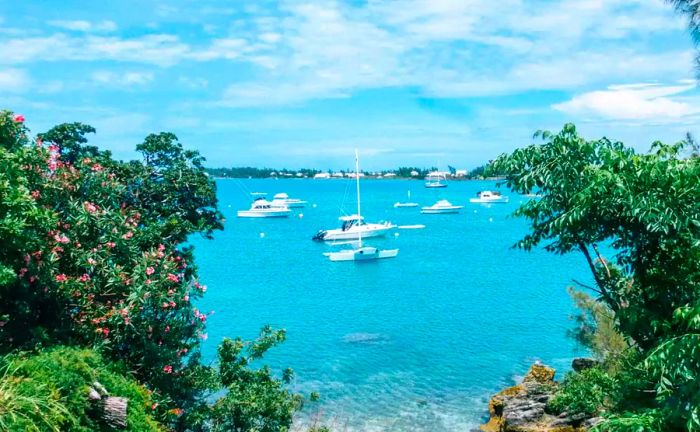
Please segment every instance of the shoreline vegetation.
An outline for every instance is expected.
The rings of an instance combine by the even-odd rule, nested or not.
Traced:
[[[293,179],[333,179],[354,178],[355,174],[353,170],[335,170],[301,169],[297,170],[247,167],[233,167],[231,168],[205,168],[206,172],[215,179],[235,178],[240,179],[254,179],[269,178],[282,179],[286,178]],[[400,167],[396,169],[377,171],[364,171],[360,173],[361,177],[367,179],[390,179],[423,180],[430,174],[438,174],[450,180],[499,180],[505,178],[494,170],[489,163],[470,170],[449,167],[447,171],[441,171],[436,168]]]

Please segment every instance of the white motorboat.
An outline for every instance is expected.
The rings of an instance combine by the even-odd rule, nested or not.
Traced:
[[[273,205],[273,203],[262,198],[259,198],[253,202],[249,210],[240,210],[236,213],[238,217],[255,218],[273,218],[288,217],[291,212],[288,207],[280,205]]]
[[[446,175],[442,173],[438,172],[434,172],[428,174],[425,179],[426,180],[425,185],[426,188],[443,188],[447,187],[446,179]]]
[[[265,196],[268,194],[265,192],[251,192],[250,195],[255,196]]]
[[[438,214],[459,213],[463,206],[454,205],[446,200],[440,200],[431,206],[421,207],[421,213],[428,214]]]
[[[389,223],[383,224],[366,224],[361,214],[360,195],[359,156],[356,149],[355,171],[357,199],[357,214],[345,219],[341,228],[338,239],[345,239],[347,234],[354,231],[354,235],[351,239],[357,239],[357,244],[351,248],[338,251],[330,252],[323,254],[334,262],[349,261],[367,261],[379,259],[397,257],[399,250],[395,249],[384,250],[362,244],[363,237],[367,237],[366,234],[373,233],[375,237],[379,235],[383,235],[387,231],[395,227]],[[328,240],[328,234],[332,231],[339,231],[337,230],[326,231],[322,231],[313,238],[316,239],[320,236],[319,240]]]
[[[278,193],[273,196],[273,204],[280,204],[284,205],[289,208],[300,208],[305,206],[309,202],[294,198],[290,198],[286,193]]]
[[[395,208],[406,208],[417,207],[419,203],[410,202],[411,196],[410,189],[408,192],[408,202],[396,202],[394,205]]]
[[[476,194],[477,198],[471,198],[470,201],[472,203],[507,203],[509,199],[507,196],[502,196],[500,192],[496,191],[481,191]]]
[[[355,240],[360,236],[363,238],[367,238],[384,236],[387,232],[397,227],[389,222],[377,223],[365,223],[364,217],[356,215],[339,217],[342,222],[341,228],[326,230],[320,230],[313,238],[313,240],[327,241],[350,240]]]

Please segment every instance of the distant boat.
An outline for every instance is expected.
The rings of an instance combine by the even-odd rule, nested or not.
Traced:
[[[447,187],[446,179],[446,175],[438,172],[434,172],[428,174],[425,179],[426,180],[425,185],[426,188],[443,188]]]
[[[294,198],[290,198],[286,193],[278,193],[273,196],[272,204],[279,204],[287,206],[289,208],[300,208],[305,206],[309,202]]]
[[[364,233],[369,224],[363,224],[363,219],[361,215],[359,171],[359,156],[356,149],[356,158],[355,162],[357,201],[357,216],[346,222],[354,221],[354,224],[350,225],[346,232],[354,228],[357,244],[352,248],[339,251],[331,252],[323,254],[331,260],[335,262],[346,261],[365,261],[396,257],[400,251],[397,249],[384,250],[369,246],[363,246],[362,242]],[[388,224],[382,234],[392,227],[388,229]]]
[[[236,213],[238,217],[251,218],[275,218],[288,217],[291,212],[286,206],[276,205],[262,198],[257,198],[252,204],[250,210],[240,210]]]
[[[475,198],[471,198],[470,201],[472,203],[507,203],[510,199],[506,196],[502,196],[500,192],[496,191],[481,191],[476,194],[478,196]]]
[[[251,192],[250,195],[253,196],[265,196],[268,194],[265,192]]]
[[[395,208],[404,208],[417,207],[419,203],[410,202],[411,196],[411,194],[410,189],[407,193],[408,197],[408,202],[396,202],[394,205]]]
[[[438,202],[431,206],[422,207],[421,213],[426,214],[440,214],[459,213],[463,206],[454,205],[446,200],[439,200]]]

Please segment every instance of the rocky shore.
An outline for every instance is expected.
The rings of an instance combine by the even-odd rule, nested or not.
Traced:
[[[484,432],[585,432],[600,421],[600,418],[590,418],[585,416],[563,413],[556,415],[548,412],[547,405],[557,390],[558,384],[554,379],[555,369],[535,362],[531,367],[520,384],[507,388],[494,395],[489,402],[489,409],[490,417],[488,422],[479,428]],[[572,366],[577,371],[595,365],[595,361],[590,359],[574,359]]]

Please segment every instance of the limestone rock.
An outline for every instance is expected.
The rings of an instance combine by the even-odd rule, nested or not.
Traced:
[[[554,393],[558,384],[554,381],[555,369],[537,363],[532,365],[521,384],[507,388],[493,396],[489,403],[489,409],[490,417],[488,422],[479,428],[484,432],[583,432],[594,424],[589,424],[592,420],[580,415],[571,415],[564,413],[558,416],[552,415],[546,412],[547,403]]]

